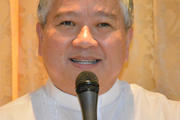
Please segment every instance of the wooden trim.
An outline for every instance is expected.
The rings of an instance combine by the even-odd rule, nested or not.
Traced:
[[[18,65],[19,49],[18,51],[19,47],[19,0],[10,0],[10,7],[11,23],[11,35],[12,45],[11,43],[12,47],[12,100],[16,100],[14,99],[18,98]]]

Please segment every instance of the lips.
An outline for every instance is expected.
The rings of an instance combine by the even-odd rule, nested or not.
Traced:
[[[101,61],[102,61],[99,57],[91,56],[73,56],[73,57],[69,59],[72,63],[82,65],[94,65],[100,62]]]
[[[96,64],[102,60],[98,59],[82,59],[74,58],[70,58],[71,62],[84,65],[95,64]]]

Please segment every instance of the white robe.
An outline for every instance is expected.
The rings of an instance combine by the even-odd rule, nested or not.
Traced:
[[[180,120],[180,101],[173,101],[169,100],[164,96],[158,93],[150,92],[134,84],[130,85],[125,82],[117,80],[116,82],[110,90],[104,94],[103,94],[98,97],[98,120]],[[0,108],[0,120],[82,120],[80,105],[76,96],[73,96],[63,92],[58,89],[48,80],[47,85],[32,93],[26,95]]]

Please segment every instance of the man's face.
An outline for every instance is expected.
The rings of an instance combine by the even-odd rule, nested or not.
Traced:
[[[38,33],[40,41],[39,46],[39,54],[42,56],[49,75],[52,81],[56,87],[66,92],[71,94],[75,94],[74,87],[75,89],[75,81],[78,74],[83,71],[91,71],[95,73],[99,79],[100,89],[100,93],[103,93],[110,89],[118,76],[122,68],[123,64],[127,57],[129,44],[131,33],[125,30],[125,26],[123,17],[118,0],[55,0],[55,1],[48,15],[46,24],[43,28],[37,25]]]

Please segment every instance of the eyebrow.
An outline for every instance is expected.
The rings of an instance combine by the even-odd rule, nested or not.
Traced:
[[[112,13],[108,13],[103,11],[97,11],[95,14],[95,16],[98,16],[112,19],[116,19],[118,17],[116,15]]]
[[[55,20],[57,18],[66,17],[64,16],[75,17],[79,17],[77,16],[81,13],[73,11],[66,11],[64,12],[60,12],[55,16]],[[118,17],[116,15],[112,13],[108,13],[103,11],[97,11],[95,14],[96,17],[103,17],[112,19],[116,19]]]
[[[73,11],[67,11],[65,12],[59,12],[55,17],[55,19],[58,18],[66,16],[75,17],[79,16],[78,15],[78,13]]]

